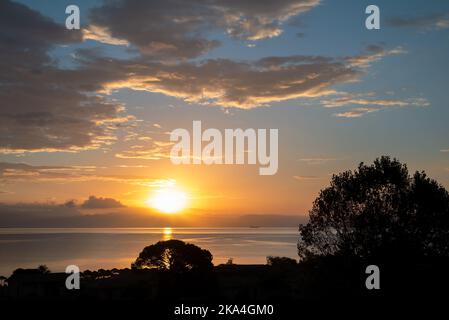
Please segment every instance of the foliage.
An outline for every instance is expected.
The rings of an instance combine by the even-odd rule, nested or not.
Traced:
[[[267,259],[267,265],[277,267],[283,267],[296,266],[297,264],[296,260],[288,257],[282,257],[272,256],[268,256]]]
[[[210,270],[213,268],[212,259],[212,254],[207,250],[202,249],[192,244],[189,244],[179,240],[170,240],[166,241],[161,241],[155,244],[145,247],[136,260],[132,265],[132,268],[137,269],[142,269],[149,268],[161,270],[168,270],[176,272],[180,272],[194,270]]]
[[[449,196],[447,191],[434,180],[428,178],[424,172],[417,172],[410,178],[406,164],[401,164],[398,160],[383,156],[369,166],[361,163],[357,170],[344,172],[333,176],[329,187],[322,190],[310,211],[310,219],[308,223],[299,227],[300,237],[298,244],[298,253],[301,259],[305,260],[315,257],[336,255],[359,258],[382,257],[394,259],[424,257],[449,257]]]

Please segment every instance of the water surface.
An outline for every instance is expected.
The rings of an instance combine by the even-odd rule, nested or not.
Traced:
[[[26,268],[36,267],[41,264],[45,264],[53,271],[64,271],[66,266],[72,264],[78,265],[81,270],[91,270],[129,267],[144,247],[161,240],[178,239],[195,244],[210,251],[213,255],[214,265],[226,262],[229,258],[233,258],[234,263],[243,264],[265,264],[267,256],[271,255],[297,258],[296,247],[298,236],[297,228],[0,228],[0,275],[9,276],[13,270],[19,267]]]

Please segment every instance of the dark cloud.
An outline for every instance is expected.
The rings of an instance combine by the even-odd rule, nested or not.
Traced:
[[[124,207],[120,202],[114,199],[110,198],[104,198],[100,197],[90,196],[81,206],[82,208],[87,209],[100,209],[115,208],[119,208]]]
[[[8,170],[15,170],[19,171],[36,172],[41,170],[43,171],[48,170],[52,170],[67,169],[70,167],[60,166],[34,166],[23,163],[18,163],[0,162],[0,174],[3,174],[4,172],[8,172]]]
[[[121,1],[107,1],[101,6],[92,10],[90,16],[91,25],[85,30],[85,34],[88,38],[110,43],[118,43],[125,41],[137,47],[142,54],[154,59],[179,58],[194,58],[219,45],[219,41],[207,39],[207,34],[212,30],[224,31],[232,37],[247,40],[256,40],[278,36],[282,31],[281,25],[290,18],[311,9],[318,4],[320,0],[282,0],[278,1],[262,0],[257,1],[245,0],[214,0],[182,1],[178,0],[154,1],[123,0]]]
[[[219,0],[215,2],[219,8],[218,15],[215,19],[221,23],[231,36],[248,40],[256,40],[278,36],[282,31],[282,24],[291,18],[308,11],[317,6],[321,2],[318,0],[281,0],[277,1],[265,0],[256,1],[248,0],[241,1],[237,0],[227,1],[229,0]],[[223,20],[220,22],[221,15]]]
[[[81,41],[82,37],[80,32],[73,32],[58,24],[37,12],[23,5],[5,0],[0,2],[0,57],[8,62],[14,59],[14,65],[28,66],[30,67],[36,64],[49,63],[50,60],[46,53],[49,48],[55,44],[67,44]]]
[[[283,22],[294,16],[311,9],[318,4],[318,0],[248,1],[201,0],[194,2],[169,0],[165,1],[109,1],[91,12],[92,25],[102,32],[102,40],[118,43],[127,42],[138,48],[142,54],[136,58],[121,60],[103,56],[95,49],[78,50],[75,55],[76,69],[63,69],[50,57],[49,52],[57,45],[77,43],[87,36],[80,31],[71,31],[23,5],[6,1],[0,3],[0,125],[0,152],[49,151],[74,151],[98,148],[115,140],[114,131],[130,121],[131,117],[122,116],[123,106],[107,99],[107,93],[115,89],[126,88],[161,93],[191,102],[229,107],[249,108],[295,98],[324,96],[333,92],[332,86],[357,79],[370,63],[394,52],[378,46],[369,47],[365,53],[356,56],[337,58],[318,56],[267,57],[256,61],[235,61],[224,59],[189,61],[184,59],[196,57],[217,44],[207,38],[207,30],[223,29],[233,37],[254,40],[277,35]],[[40,177],[57,179],[58,172],[42,174],[42,170],[36,170]],[[29,174],[30,170],[16,169],[16,173]],[[84,175],[79,179],[91,178]],[[176,59],[169,62],[165,58]]]
[[[387,20],[388,25],[395,27],[407,27],[423,29],[428,29],[426,30],[435,29],[445,29],[449,28],[449,13],[436,13],[432,14],[422,15],[417,16],[399,17],[393,17]]]
[[[66,201],[63,205],[64,207],[69,208],[76,208],[76,201],[74,200],[70,200]]]
[[[178,217],[175,222],[169,217],[157,214],[148,209],[138,208],[122,208],[112,209],[105,212],[99,210],[99,214],[82,214],[81,211],[74,207],[68,207],[64,205],[48,203],[44,204],[38,203],[28,203],[8,204],[0,203],[0,227],[65,227],[69,228],[80,227],[164,227],[168,225],[175,227],[187,227],[197,223],[201,227],[211,226],[222,227],[238,227],[252,225],[271,227],[277,226],[281,227],[294,226],[307,220],[305,217],[296,215],[243,215],[243,216],[224,214],[196,211],[188,215]]]
[[[74,207],[70,207],[63,205],[52,203],[16,203],[12,204],[0,203],[0,225],[3,224],[9,220],[19,221],[30,219],[43,219],[50,218],[65,217],[74,215],[78,215],[81,213]]]
[[[192,58],[208,51],[219,44],[217,41],[209,40],[202,36],[203,29],[207,27],[208,22],[202,17],[207,17],[209,10],[203,6],[187,1],[109,1],[102,6],[91,11],[90,19],[94,28],[99,27],[109,32],[112,38],[123,39],[137,47],[142,54],[155,58],[171,57],[180,58]],[[96,37],[96,34],[92,27],[87,28],[92,34],[91,39],[102,40]]]
[[[34,166],[22,163],[16,163],[0,162],[0,181],[11,180],[20,180],[39,179],[44,178],[49,179],[66,178],[67,176],[66,170],[71,170],[70,167],[54,166]]]
[[[0,118],[0,150],[6,152],[68,150],[75,150],[98,147],[111,139],[113,127],[111,123],[122,120],[118,114],[122,107],[101,97],[92,95],[92,90],[96,88],[92,78],[86,78],[86,70],[67,70],[58,68],[57,62],[52,60],[48,53],[56,45],[62,45],[82,41],[82,34],[78,31],[71,31],[23,5],[3,0],[0,4],[0,99],[1,103]]]
[[[120,60],[102,56],[96,50],[78,50],[77,59],[80,67],[69,76],[76,82],[84,81],[84,85],[94,90],[105,92],[123,88],[161,93],[191,102],[206,104],[213,104],[228,107],[251,108],[277,101],[299,98],[319,97],[333,92],[332,86],[357,79],[361,75],[365,73],[370,64],[388,55],[399,54],[405,51],[400,47],[388,50],[380,46],[369,46],[363,54],[338,58],[321,56],[305,56],[301,55],[278,57],[267,57],[254,61],[235,61],[227,59],[212,59],[193,62],[164,63],[155,61],[150,61],[142,57],[126,60]]]
[[[234,61],[227,59],[212,59],[199,62],[186,62],[174,64],[166,64],[155,62],[149,62],[139,59],[131,61],[120,61],[87,55],[82,62],[88,67],[96,68],[101,67],[108,70],[113,70],[117,73],[113,78],[123,77],[119,80],[106,81],[102,83],[104,90],[112,90],[126,87],[138,90],[162,93],[166,95],[181,98],[186,101],[230,107],[249,108],[255,107],[273,102],[297,98],[303,98],[323,96],[333,92],[332,85],[354,80],[366,72],[366,68],[373,62],[387,55],[402,53],[400,48],[389,50],[379,47],[369,47],[365,53],[349,57],[336,58],[320,56],[303,56],[269,57],[254,61]]]
[[[14,163],[0,162],[0,182],[21,182],[25,181],[42,182],[74,182],[99,181],[113,183],[119,183],[143,186],[148,187],[161,187],[171,180],[158,179],[153,177],[143,175],[139,176],[121,175],[103,175],[98,173],[96,167],[92,166],[34,166],[22,163]]]

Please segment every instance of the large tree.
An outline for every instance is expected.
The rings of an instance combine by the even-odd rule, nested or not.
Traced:
[[[344,172],[333,176],[329,187],[322,190],[309,213],[310,217],[309,223],[299,226],[300,238],[298,245],[298,254],[302,260],[319,256],[343,256],[361,258],[394,258],[449,257],[449,196],[447,191],[434,180],[428,178],[424,172],[417,172],[411,177],[405,164],[402,164],[397,160],[385,156],[375,160],[372,165],[360,164],[357,170]]]
[[[207,250],[201,249],[200,247],[178,240],[169,240],[167,241],[161,241],[155,244],[145,247],[136,260],[132,265],[132,268],[142,269],[149,268],[161,270],[179,272],[195,270],[206,271],[212,269],[212,254]]]

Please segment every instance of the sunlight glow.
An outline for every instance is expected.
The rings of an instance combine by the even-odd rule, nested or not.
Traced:
[[[147,200],[147,204],[153,208],[159,211],[166,213],[175,213],[180,211],[184,209],[187,205],[187,197],[186,193],[177,189],[173,188],[162,188],[155,191],[151,198]]]
[[[163,230],[163,239],[164,241],[171,240],[172,238],[172,232],[173,234],[172,228],[168,227],[165,227]]]

